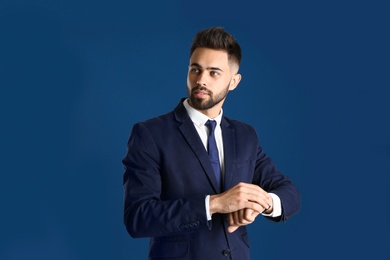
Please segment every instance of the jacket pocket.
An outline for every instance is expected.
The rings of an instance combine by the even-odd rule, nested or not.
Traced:
[[[188,256],[189,252],[190,246],[188,241],[178,240],[173,241],[171,240],[167,241],[161,240],[153,241],[150,248],[149,257],[152,258],[178,258]]]
[[[238,169],[239,167],[239,169],[242,168],[253,167],[254,163],[255,162],[251,160],[247,160],[245,161],[239,161],[235,163]]]
[[[251,160],[246,160],[248,161],[239,161],[234,163],[234,171],[233,175],[234,175],[233,183],[235,184],[239,182],[252,183],[252,182],[254,171],[255,162]]]

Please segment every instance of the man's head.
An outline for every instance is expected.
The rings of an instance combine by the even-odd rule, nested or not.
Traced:
[[[238,43],[234,37],[230,34],[224,31],[223,27],[213,27],[198,32],[195,37],[192,44],[190,52],[191,57],[196,48],[207,48],[209,49],[225,51],[228,55],[229,62],[237,66],[237,72],[240,65],[241,59],[242,58],[241,49]]]
[[[238,71],[241,59],[241,51],[240,47],[234,38],[229,34],[224,32],[222,28],[210,28],[197,33],[191,48],[190,63],[187,78],[187,90],[189,97],[189,102],[191,106],[212,118],[218,115],[229,91],[235,89],[241,79],[241,75],[237,73]]]

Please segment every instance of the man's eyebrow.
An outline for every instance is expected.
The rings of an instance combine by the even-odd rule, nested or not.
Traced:
[[[208,67],[207,70],[215,70],[223,72],[223,70],[217,67]]]
[[[197,63],[194,63],[190,64],[190,67],[194,66],[195,67],[201,68],[201,66]]]
[[[217,67],[208,67],[205,69],[210,70],[215,70],[224,72],[223,71],[221,68]],[[191,66],[201,68],[203,67],[197,63],[194,63],[190,64],[190,68]]]

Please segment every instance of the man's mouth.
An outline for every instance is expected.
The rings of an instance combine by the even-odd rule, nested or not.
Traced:
[[[201,88],[197,87],[199,88],[194,88],[192,91],[192,92],[196,97],[201,98],[205,97],[210,95],[209,91],[205,88]]]
[[[208,93],[200,91],[198,91],[194,92],[194,93],[197,98],[203,98],[209,95],[208,94]]]

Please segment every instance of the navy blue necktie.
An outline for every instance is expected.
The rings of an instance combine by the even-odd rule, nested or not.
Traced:
[[[218,149],[217,147],[214,133],[216,125],[216,121],[214,120],[208,120],[205,125],[207,126],[209,130],[208,145],[208,152],[209,156],[218,184],[219,190],[221,187],[221,170],[220,166]]]

